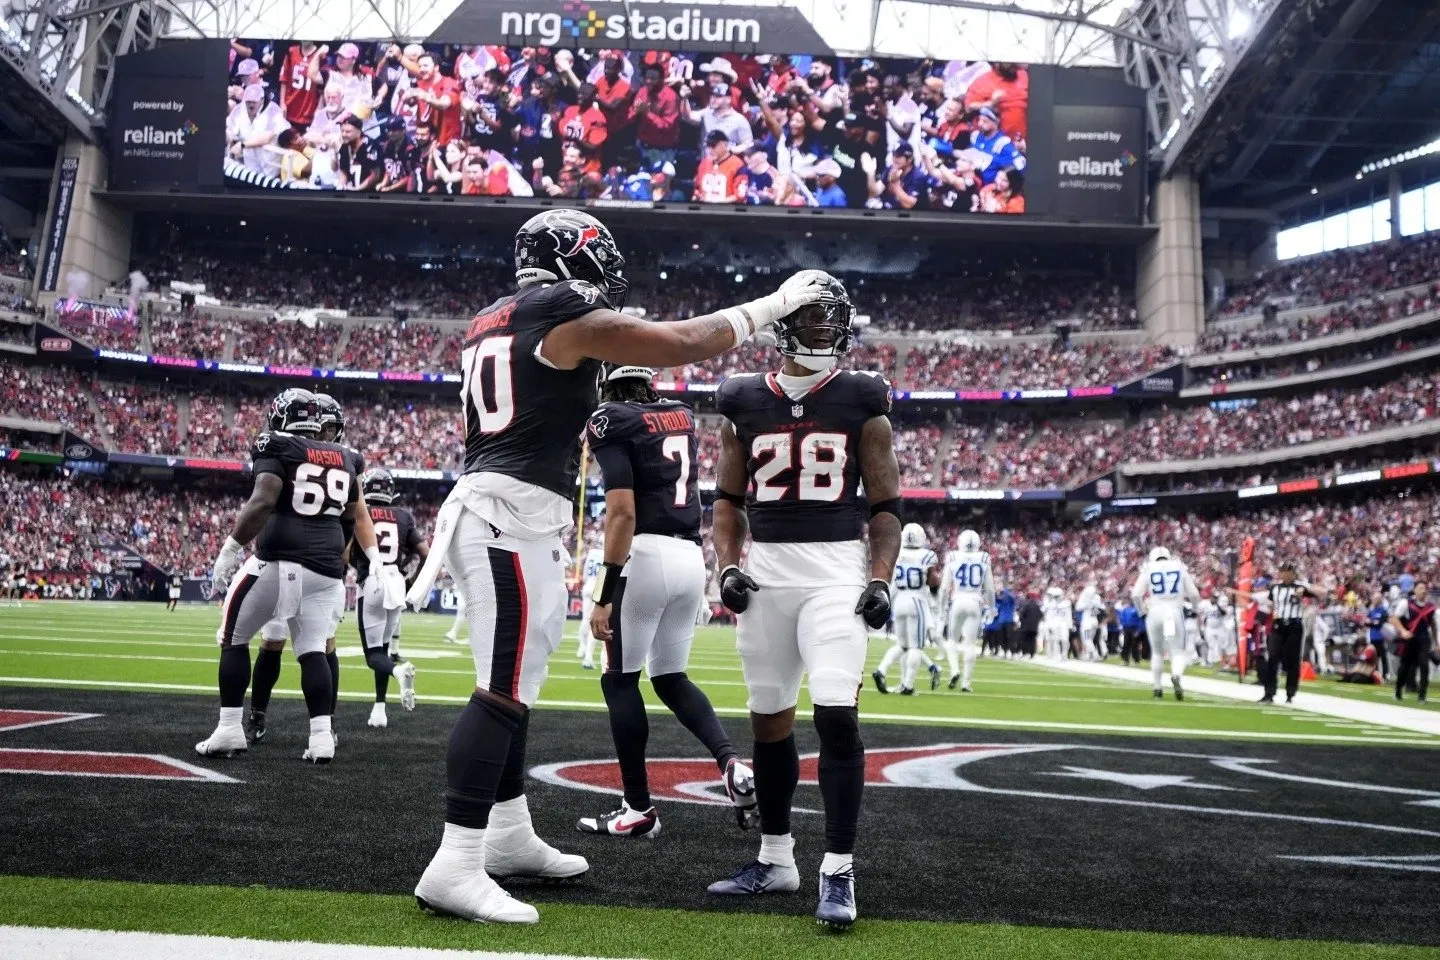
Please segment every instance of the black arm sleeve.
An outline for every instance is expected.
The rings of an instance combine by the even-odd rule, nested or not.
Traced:
[[[601,470],[605,489],[633,489],[634,481],[631,461],[625,444],[608,444],[591,449]]]

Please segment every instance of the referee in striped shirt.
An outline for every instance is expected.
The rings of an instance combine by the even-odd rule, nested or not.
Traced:
[[[1282,664],[1286,673],[1286,703],[1291,703],[1298,690],[1303,639],[1302,602],[1305,596],[1323,600],[1322,593],[1309,584],[1297,581],[1295,567],[1287,561],[1279,567],[1279,579],[1270,585],[1267,590],[1249,594],[1251,598],[1267,608],[1272,620],[1267,640],[1267,658],[1263,677],[1264,691],[1260,703],[1273,703],[1278,681],[1278,674]]]

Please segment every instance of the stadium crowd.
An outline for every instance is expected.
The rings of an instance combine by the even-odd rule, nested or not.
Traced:
[[[1103,342],[1063,344],[1057,341],[998,347],[957,341],[912,347],[906,354],[901,386],[913,390],[964,388],[981,389],[1065,387],[1121,383],[1178,361],[1179,356],[1173,348],[1160,346],[1132,347]]]
[[[1093,575],[1108,598],[1118,599],[1152,545],[1165,544],[1189,563],[1202,585],[1219,583],[1224,574],[1223,558],[1248,536],[1256,538],[1259,568],[1272,571],[1282,558],[1296,560],[1306,578],[1328,585],[1374,583],[1408,570],[1431,570],[1440,562],[1440,545],[1429,533],[1440,520],[1440,493],[1425,491],[1340,501],[1303,501],[1230,511],[1106,513],[1092,523],[1023,512],[997,513],[993,519],[960,518],[940,507],[916,509],[936,545],[951,550],[963,526],[977,526],[994,560],[1000,585],[1017,591],[1042,590],[1053,583],[1074,592]],[[33,570],[82,574],[111,572],[114,561],[97,539],[105,535],[133,548],[163,569],[203,576],[234,520],[246,490],[237,484],[181,488],[58,475],[54,470],[9,466],[0,470],[0,496],[15,506],[10,557]],[[402,494],[428,532],[439,497],[410,488]]]
[[[1334,307],[1326,314],[1308,313],[1298,318],[1285,320],[1278,317],[1240,330],[1224,326],[1211,327],[1197,342],[1195,353],[1200,354],[1229,352],[1282,343],[1300,342],[1338,333],[1362,330],[1432,310],[1440,305],[1440,282],[1416,293],[1402,295],[1377,293],[1371,297]]]
[[[1257,312],[1267,304],[1283,307],[1338,302],[1429,281],[1440,275],[1440,237],[1433,233],[1405,238],[1397,242],[1339,250],[1278,264],[1259,273],[1251,280],[1227,292],[1227,297],[1217,310],[1219,316],[1234,316]]]

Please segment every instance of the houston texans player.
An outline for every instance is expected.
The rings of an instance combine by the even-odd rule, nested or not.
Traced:
[[[387,727],[386,701],[391,675],[399,680],[402,707],[409,712],[415,707],[414,664],[399,658],[398,633],[406,588],[406,569],[416,557],[424,559],[428,552],[428,544],[420,537],[414,517],[407,508],[395,504],[397,493],[393,477],[387,469],[377,468],[365,472],[360,479],[362,495],[369,509],[383,566],[376,572],[365,554],[352,552],[358,582],[367,586],[357,602],[357,619],[364,656],[375,677],[375,701],[367,724],[374,729]]]
[[[620,312],[628,289],[623,258],[608,228],[582,210],[556,209],[539,213],[520,228],[515,239],[516,292],[481,310],[469,324],[461,354],[466,443],[464,473],[440,510],[428,560],[406,598],[415,608],[425,603],[442,564],[454,575],[464,596],[477,675],[476,690],[456,721],[448,749],[445,827],[441,845],[414,890],[422,909],[485,922],[535,923],[539,912],[509,895],[491,876],[570,879],[589,870],[584,857],[562,854],[537,837],[524,791],[526,731],[529,713],[561,637],[567,601],[563,534],[574,522],[582,430],[596,407],[599,362],[668,367],[704,360],[731,349],[823,294],[818,284],[801,274],[773,294],[714,314],[677,322],[649,323]]]
[[[743,829],[753,825],[756,802],[752,771],[742,762],[705,694],[685,674],[697,621],[709,621],[705,592],[706,572],[700,537],[701,508],[697,485],[697,445],[693,410],[687,404],[660,398],[651,385],[655,370],[638,366],[610,366],[603,372],[602,404],[588,422],[589,442],[602,472],[606,494],[606,525],[602,562],[594,587],[591,630],[607,647],[607,667],[601,679],[624,786],[622,805],[611,813],[578,821],[581,832],[622,836],[658,837],[661,827],[650,797],[644,759],[649,727],[639,683],[641,666],[646,668],[657,696],[704,745],[716,762]]]
[[[323,764],[334,758],[332,676],[323,654],[336,594],[343,590],[343,518],[354,523],[355,539],[377,570],[380,556],[373,526],[360,494],[351,459],[341,446],[320,440],[320,407],[313,393],[291,388],[274,399],[270,421],[280,428],[260,433],[252,446],[254,489],[213,567],[213,584],[227,590],[218,637],[220,648],[220,720],[214,733],[195,747],[203,755],[243,753],[248,743],[240,721],[245,691],[251,677],[248,641],[268,620],[283,619],[293,639],[310,722],[310,741],[302,759]],[[241,565],[240,552],[254,539],[255,553]]]
[[[604,549],[598,545],[593,545],[585,551],[581,572],[582,596],[582,611],[579,632],[577,656],[582,662],[582,668],[588,670],[594,669],[594,652],[597,638],[591,626],[595,604],[593,599],[594,589],[604,563]]]
[[[714,537],[722,600],[738,617],[737,648],[742,662],[755,741],[753,759],[762,835],[759,858],[709,888],[713,894],[741,895],[798,890],[790,820],[791,801],[799,779],[799,759],[793,731],[800,681],[807,672],[820,748],[819,783],[825,806],[825,854],[820,866],[818,922],[843,930],[856,920],[853,856],[865,774],[865,754],[858,723],[858,697],[870,629],[882,628],[890,616],[890,585],[901,543],[901,499],[891,423],[889,385],[877,374],[832,369],[851,346],[854,308],[841,282],[821,271],[803,271],[825,289],[821,301],[788,313],[776,325],[777,344],[785,362],[778,373],[731,376],[718,391],[718,409],[724,416],[714,519]],[[740,554],[748,531],[751,543],[743,571]]]
[[[256,655],[251,687],[251,707],[248,736],[252,743],[262,743],[267,732],[266,716],[273,689],[279,680],[282,661],[281,656],[287,636],[286,622],[279,617],[265,624],[261,630],[262,644]],[[340,445],[349,461],[353,473],[359,478],[365,471],[364,457],[359,452],[345,445],[345,425],[343,407],[329,394],[313,393],[318,406],[320,427],[319,440]],[[325,658],[332,678],[332,734],[338,744],[338,734],[333,729],[333,717],[338,701],[340,671],[335,641],[336,633],[345,613],[345,592],[343,587],[334,600],[325,647]],[[342,532],[347,545],[354,537],[354,522],[342,517]],[[274,413],[272,409],[270,429],[280,429],[273,421]]]

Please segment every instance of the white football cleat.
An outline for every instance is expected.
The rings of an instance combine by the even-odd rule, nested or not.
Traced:
[[[440,849],[427,867],[414,892],[417,902],[422,910],[439,915],[456,917],[473,922],[531,924],[538,923],[539,913],[534,907],[515,899],[482,870],[473,869],[467,860]]]
[[[737,758],[732,758],[727,765],[724,775],[724,783],[727,795],[735,809],[738,824],[741,830],[747,830],[757,825],[759,821],[758,805],[755,789],[754,772]]]
[[[660,835],[661,827],[656,810],[653,806],[644,811],[632,809],[627,802],[622,800],[622,806],[618,809],[598,817],[579,818],[576,825],[578,831],[584,833],[626,837],[641,837],[653,839]]]
[[[207,739],[196,744],[196,752],[203,756],[222,756],[227,757],[246,752],[248,744],[243,727],[220,725]]]
[[[414,664],[408,661],[395,666],[393,675],[400,681],[400,694],[402,707],[407,711],[413,711],[415,707],[415,692],[414,679],[416,670]]]
[[[590,867],[584,856],[563,854],[540,839],[528,825],[498,831],[492,822],[491,827],[486,831],[484,853],[485,871],[496,879],[524,878],[546,880],[574,880],[584,875]]]
[[[385,703],[376,702],[372,707],[372,711],[366,725],[372,728],[380,729],[387,728],[388,722]]]
[[[307,748],[302,755],[302,760],[316,764],[327,764],[334,759],[336,744],[336,739],[330,731],[318,734],[311,734]]]

